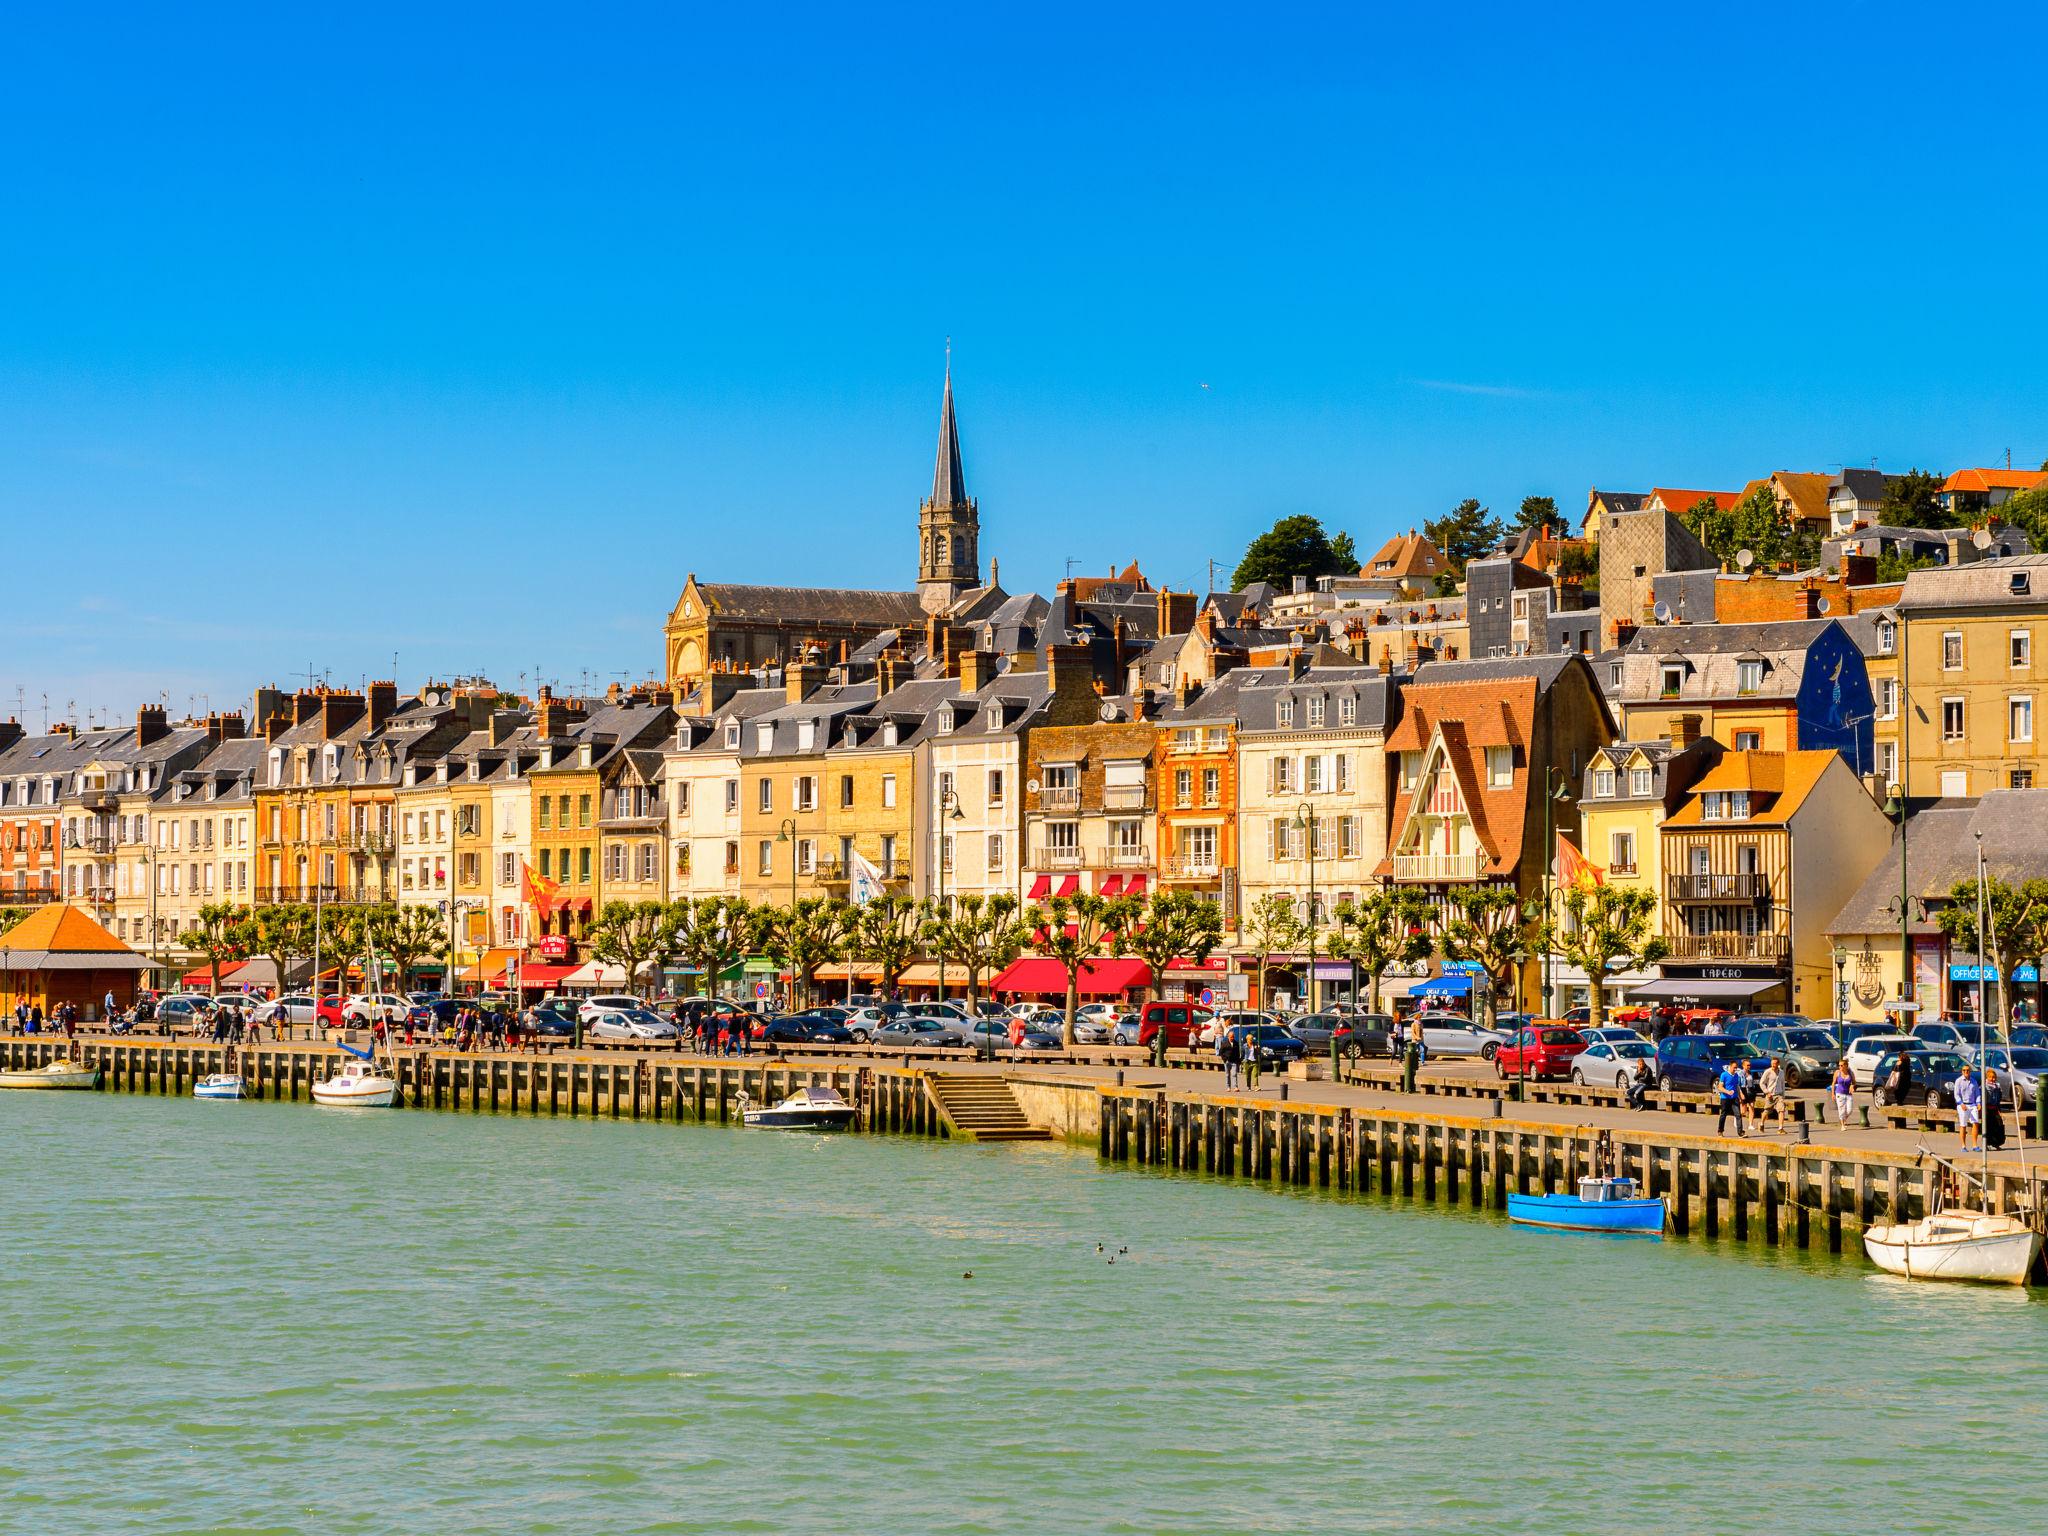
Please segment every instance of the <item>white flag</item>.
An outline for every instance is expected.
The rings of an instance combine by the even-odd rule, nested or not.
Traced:
[[[883,883],[880,869],[856,851],[850,854],[849,897],[852,904],[863,905],[883,894]]]

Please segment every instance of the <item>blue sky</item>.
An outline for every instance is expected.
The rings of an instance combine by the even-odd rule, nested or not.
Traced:
[[[1368,546],[1473,494],[1504,510],[1533,490],[1582,506],[1587,487],[1730,486],[1775,468],[1938,466],[2048,458],[2045,122],[2023,84],[2046,39],[2039,7],[1410,8],[1080,8],[288,7],[16,12],[1,59],[0,506],[16,562],[0,655],[0,714],[128,713],[144,699],[220,706],[312,668],[341,680],[485,670],[505,686],[645,674],[660,665],[659,625],[684,577],[902,587],[913,577],[915,504],[929,481],[945,337],[952,337],[968,481],[1011,590],[1138,558],[1153,579],[1196,585],[1277,515],[1309,511]]]

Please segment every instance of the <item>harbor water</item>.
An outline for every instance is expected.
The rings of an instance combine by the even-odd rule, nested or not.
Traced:
[[[0,1527],[23,1532],[1200,1532],[1423,1531],[1627,1533],[2048,1528],[2048,1439],[2040,1388],[2048,1303],[2018,1291],[1911,1286],[1827,1255],[1709,1243],[1580,1238],[1511,1228],[1496,1216],[1109,1168],[1084,1151],[700,1128],[79,1094],[12,1094],[0,1106],[10,1165],[0,1237],[8,1321],[0,1337]]]

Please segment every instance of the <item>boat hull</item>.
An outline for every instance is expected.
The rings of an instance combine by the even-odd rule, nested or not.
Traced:
[[[243,1084],[239,1076],[225,1075],[215,1075],[203,1079],[193,1087],[193,1095],[196,1099],[219,1100],[240,1100],[243,1096]]]
[[[1518,1224],[1565,1231],[1662,1236],[1666,1217],[1666,1206],[1661,1198],[1589,1201],[1566,1195],[1523,1195],[1510,1193],[1507,1198],[1509,1220]]]
[[[1865,1252],[1873,1264],[1889,1273],[1912,1279],[2024,1285],[2042,1248],[2043,1234],[2023,1227],[2008,1231],[1928,1235],[1926,1222],[1902,1226],[1879,1226],[1864,1233]]]
[[[53,1071],[49,1067],[33,1070],[0,1072],[0,1088],[91,1090],[100,1086],[101,1073],[99,1067],[83,1068],[68,1066]]]
[[[396,1080],[371,1078],[357,1080],[344,1084],[322,1082],[312,1085],[312,1097],[316,1103],[330,1107],[389,1107],[394,1104],[397,1088]]]
[[[749,1128],[833,1131],[849,1129],[857,1113],[851,1105],[839,1108],[787,1110],[773,1108],[745,1111],[744,1124]]]

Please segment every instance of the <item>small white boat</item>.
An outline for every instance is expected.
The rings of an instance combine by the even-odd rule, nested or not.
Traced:
[[[60,1058],[33,1069],[0,1071],[0,1088],[92,1090],[99,1086],[102,1071],[96,1066],[88,1067]]]
[[[329,1078],[312,1084],[311,1093],[315,1103],[341,1107],[388,1107],[394,1104],[398,1085],[395,1078],[381,1073],[370,1063],[352,1060],[345,1063]]]
[[[856,1110],[834,1088],[811,1086],[798,1089],[774,1107],[751,1108],[741,1103],[743,1122],[746,1127],[818,1130],[840,1130],[848,1128],[856,1117]]]
[[[222,1100],[240,1100],[243,1096],[243,1084],[240,1075],[232,1073],[218,1073],[205,1076],[195,1083],[192,1095],[197,1099]]]
[[[1905,1278],[2014,1284],[2025,1284],[2043,1244],[2043,1234],[2021,1218],[1957,1206],[1915,1222],[1870,1227],[1864,1234],[1865,1253],[1877,1267]]]

